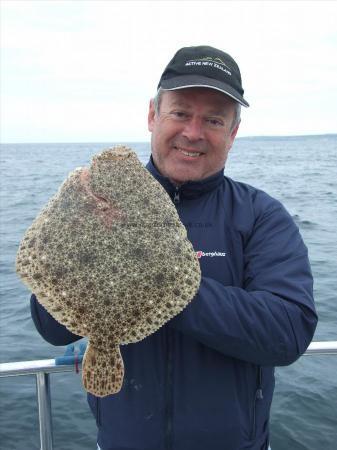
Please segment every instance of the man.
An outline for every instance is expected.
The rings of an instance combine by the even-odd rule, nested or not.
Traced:
[[[148,122],[152,137],[152,157],[146,168],[164,187],[171,197],[200,260],[202,279],[199,291],[187,308],[158,331],[141,342],[121,347],[127,378],[120,393],[100,399],[89,394],[88,400],[98,426],[98,446],[103,450],[260,450],[269,448],[269,415],[274,386],[274,366],[289,365],[305,351],[312,338],[317,322],[312,293],[312,278],[306,250],[295,224],[281,204],[260,190],[224,177],[223,172],[228,153],[234,141],[240,122],[240,105],[247,107],[238,66],[229,55],[211,46],[181,48],[167,66],[160,80],[156,98],[150,102]],[[53,344],[62,345],[79,339],[53,320],[33,296],[31,301],[33,318],[41,335]]]

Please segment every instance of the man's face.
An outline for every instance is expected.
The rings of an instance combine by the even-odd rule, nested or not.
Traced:
[[[232,127],[235,110],[234,101],[226,95],[212,89],[204,88],[190,88],[171,91],[164,91],[162,95],[159,114],[155,113],[154,102],[150,102],[148,121],[149,131],[153,133],[151,140],[154,163],[163,176],[167,177],[177,185],[191,180],[199,180],[209,177],[223,168],[229,151],[233,143],[239,126]]]

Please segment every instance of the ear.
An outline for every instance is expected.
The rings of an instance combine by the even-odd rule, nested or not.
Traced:
[[[149,106],[148,119],[148,129],[151,133],[153,131],[155,119],[155,108],[153,99],[151,99],[150,102]]]

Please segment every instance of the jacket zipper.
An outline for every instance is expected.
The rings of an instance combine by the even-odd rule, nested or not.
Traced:
[[[253,417],[252,423],[253,422],[252,426],[251,439],[255,439],[256,435],[256,417],[257,401],[263,399],[262,380],[262,368],[260,365],[258,368],[258,377],[257,388],[255,392],[253,404],[253,409],[252,413]]]
[[[174,196],[173,200],[174,204],[176,204],[180,203],[180,195],[179,188],[180,187],[176,186],[174,194]]]
[[[172,379],[173,373],[173,348],[172,335],[170,330],[168,327],[167,334],[167,356],[166,379],[166,420],[165,427],[166,425],[165,434],[165,450],[172,450],[172,440],[173,404],[172,394],[173,387],[173,383]]]
[[[170,329],[168,327],[167,332],[167,356],[166,379],[166,393],[165,397],[166,405],[165,417],[166,415],[165,430],[165,450],[173,450],[173,444],[172,440],[173,434],[173,382],[173,337]],[[180,203],[180,192],[178,186],[176,186],[174,194],[173,201],[176,205]]]
[[[96,418],[97,426],[100,426],[101,424],[101,417],[100,408],[101,410],[100,405],[100,398],[98,397],[96,397]]]

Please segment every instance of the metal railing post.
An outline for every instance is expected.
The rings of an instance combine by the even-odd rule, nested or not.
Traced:
[[[39,418],[40,436],[41,450],[53,450],[52,422],[51,408],[50,385],[49,374],[44,372],[40,372],[36,374],[37,398],[38,404]]]
[[[66,355],[53,359],[49,359],[33,361],[24,361],[18,362],[0,363],[0,378],[4,377],[30,375],[34,374],[36,376],[37,396],[38,404],[41,450],[53,450],[52,416],[51,411],[50,380],[49,373],[73,372],[81,369],[81,359],[78,360],[73,356]],[[337,341],[326,341],[322,342],[312,342],[308,348],[304,355],[337,355]]]

